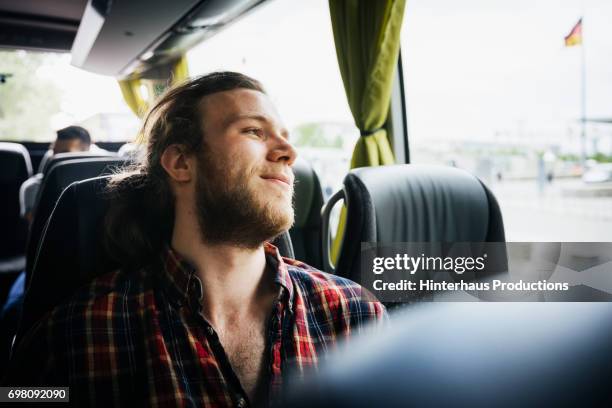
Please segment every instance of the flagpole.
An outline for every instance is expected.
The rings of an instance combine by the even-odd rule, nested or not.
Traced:
[[[585,28],[584,19],[584,13],[583,11],[581,28],[582,32],[581,44],[581,135],[580,139],[581,147],[581,165],[585,170],[587,157],[586,152],[586,68],[585,47],[584,26]]]

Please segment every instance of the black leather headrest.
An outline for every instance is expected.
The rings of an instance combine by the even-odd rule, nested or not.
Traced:
[[[128,162],[126,158],[98,157],[94,158],[64,159],[51,164],[48,172],[44,177],[38,195],[38,201],[36,206],[28,240],[26,259],[26,278],[28,283],[33,266],[37,248],[44,228],[51,213],[62,191],[72,183],[77,181],[110,174]]]
[[[317,221],[319,217],[321,207],[323,204],[323,199],[320,185],[316,174],[308,162],[298,157],[293,166],[293,170],[295,177],[295,218],[294,226],[300,228],[307,226],[310,223],[312,223],[312,209],[316,208]]]
[[[118,156],[114,153],[101,150],[102,151],[93,151],[75,152],[59,153],[51,156],[40,165],[40,173],[46,174],[55,164],[68,160],[81,159],[91,158],[108,157],[114,157]]]
[[[298,157],[293,166],[293,170],[295,177],[295,191],[294,195],[295,221],[293,226],[289,232],[291,236],[296,258],[307,263],[312,266],[318,268],[322,268],[321,255],[320,233],[321,227],[321,208],[323,205],[323,198],[322,191],[317,174],[308,162]]]
[[[39,246],[24,304],[22,318],[19,329],[18,340],[38,320],[45,314],[73,294],[78,288],[87,284],[96,277],[120,267],[108,255],[102,247],[102,225],[109,204],[104,193],[109,176],[104,176],[74,183],[64,190],[50,217]],[[288,235],[284,233],[273,242],[279,249],[281,255],[291,257],[293,253]]]
[[[0,258],[19,256],[22,257],[24,252],[27,233],[27,223],[20,217],[19,194],[20,185],[32,175],[32,168],[29,153],[23,145],[15,143],[0,142],[0,188],[2,195],[0,202]],[[5,265],[1,269],[11,270],[10,265]],[[17,264],[17,268],[22,264],[22,260]]]
[[[419,165],[394,165],[353,169],[344,179],[344,191],[347,207],[347,221],[344,240],[336,269],[339,274],[355,278],[359,273],[360,242],[392,243],[397,242],[504,242],[505,238],[501,213],[493,195],[476,177],[463,170],[451,167]]]
[[[43,173],[43,170],[47,165],[48,160],[53,156],[53,150],[51,149],[47,149],[41,159],[38,166],[36,173]]]
[[[4,142],[0,142],[0,183],[12,182],[18,179],[20,184],[32,175],[32,167],[29,153],[23,145],[16,143]]]
[[[344,182],[350,195],[349,203],[355,199],[372,205],[375,219],[374,241],[381,243],[398,242],[486,242],[490,215],[487,194],[478,179],[466,171],[451,167],[415,165],[396,165],[354,169],[347,175]]]
[[[539,303],[519,302],[497,303],[461,302],[435,302],[392,315],[390,327],[371,335],[351,338],[350,347],[342,347],[328,356],[305,384],[297,378],[287,382],[294,390],[282,406],[296,408],[315,407],[319,408],[422,407],[500,408],[549,406],[570,407],[610,407],[612,379],[609,372],[612,365],[612,305],[608,302],[563,302]]]

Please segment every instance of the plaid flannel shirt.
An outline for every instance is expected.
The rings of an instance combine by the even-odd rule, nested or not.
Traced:
[[[36,325],[21,342],[12,361],[8,384],[13,385],[39,385],[70,386],[70,402],[75,406],[166,406],[247,407],[250,403],[220,344],[217,333],[200,312],[201,282],[192,268],[169,248],[163,259],[163,267],[145,268],[135,273],[114,272],[98,278],[89,286],[80,290],[66,303],[56,308]],[[298,375],[316,367],[324,354],[341,339],[360,329],[364,323],[386,321],[386,312],[383,306],[358,285],[346,279],[324,273],[292,259],[281,258],[275,246],[265,243],[267,265],[277,271],[275,281],[279,287],[279,295],[271,310],[268,332],[269,362],[269,401],[276,401],[287,374]]]

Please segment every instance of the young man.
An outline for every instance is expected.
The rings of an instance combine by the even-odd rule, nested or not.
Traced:
[[[288,374],[315,368],[325,353],[343,338],[357,332],[364,323],[384,321],[385,308],[351,281],[320,272],[300,262],[280,257],[276,248],[268,242],[292,226],[293,165],[297,154],[274,107],[258,82],[239,73],[223,72],[206,75],[173,89],[160,99],[145,121],[144,133],[148,140],[147,161],[131,172],[116,177],[109,186],[114,198],[106,222],[108,250],[125,268],[98,279],[40,322],[21,342],[13,366],[28,367],[28,361],[39,360],[38,367],[14,371],[8,382],[70,386],[70,400],[87,405],[126,405],[131,402],[148,406],[247,406],[275,401]]]

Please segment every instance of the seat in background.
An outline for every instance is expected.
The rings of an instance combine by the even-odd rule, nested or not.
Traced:
[[[116,153],[103,150],[95,151],[74,152],[58,153],[58,154],[49,156],[45,155],[39,166],[38,173],[46,174],[54,165],[63,161],[69,160],[80,159],[92,158],[107,157],[117,157]]]
[[[59,153],[55,155],[51,155],[45,154],[39,166],[39,172],[27,179],[21,186],[19,196],[22,217],[26,216],[26,214],[35,212],[36,207],[40,194],[40,188],[44,178],[49,171],[54,165],[68,160],[92,158],[107,157],[118,157],[115,153],[104,151],[87,151],[85,152],[75,152]],[[48,150],[47,153],[52,153],[52,150]]]
[[[32,168],[29,154],[23,145],[16,143],[0,142],[0,189],[2,196],[0,203],[0,271],[0,301],[3,305],[8,285],[15,279],[15,274],[23,269],[25,261],[24,256],[27,232],[27,224],[19,215],[19,189],[22,183],[32,175]]]
[[[336,268],[329,263],[328,245],[323,245],[325,269],[359,282],[361,273],[359,260],[362,242],[390,243],[401,242],[505,242],[505,237],[502,216],[495,197],[483,183],[466,171],[451,167],[419,165],[393,165],[353,169],[344,179],[344,189],[335,194],[325,206],[323,223],[324,243],[328,242],[329,211],[338,200],[344,199],[347,206],[347,219],[345,233]]]
[[[36,173],[43,173],[43,170],[47,165],[48,160],[53,156],[53,150],[51,149],[47,149],[43,155],[38,165],[38,167]]]
[[[13,297],[10,305],[6,305],[0,323],[0,367],[8,357],[11,341],[17,330],[17,324],[19,320],[21,311],[21,303],[23,299],[23,289],[27,288],[40,238],[49,217],[62,191],[73,182],[110,173],[115,169],[127,163],[127,159],[121,158],[97,157],[98,158],[63,160],[52,165],[42,182],[39,193],[37,208],[32,221],[28,238],[25,261],[25,270],[24,277],[19,276],[19,281],[12,285]],[[24,271],[23,266],[18,272]]]
[[[318,269],[322,269],[321,243],[320,239],[321,229],[321,209],[323,205],[323,195],[318,177],[314,170],[307,161],[298,158],[294,164],[293,169],[295,176],[295,192],[294,196],[295,212],[295,222],[293,226],[289,231],[291,238],[296,259],[304,262]]]
[[[126,158],[96,156],[88,158],[75,158],[72,153],[67,153],[72,156],[61,155],[60,160],[50,162],[48,172],[43,179],[39,192],[28,240],[26,259],[26,283],[28,282],[33,266],[36,252],[43,230],[52,211],[63,190],[74,182],[82,180],[109,174],[128,163]]]

